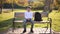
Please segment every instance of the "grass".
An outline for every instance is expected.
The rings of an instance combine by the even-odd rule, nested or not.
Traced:
[[[0,14],[0,31],[3,31],[7,29],[11,26],[12,22],[13,15],[11,11],[10,13],[4,13]]]
[[[60,24],[59,26],[60,22],[60,11],[59,13],[56,11],[52,11],[54,12],[50,13],[49,17],[50,15],[50,19],[51,17],[53,21],[52,22],[52,26],[53,30],[58,31],[60,31]]]
[[[23,9],[19,10],[21,9],[16,9],[16,11],[15,9],[13,13],[12,11],[8,13],[3,13],[3,11],[1,15],[0,13],[0,31],[6,30],[7,29],[11,27],[12,25],[12,20],[14,16],[14,12],[23,12],[27,10],[21,10]],[[52,10],[54,11],[50,13],[49,16],[51,19],[52,17],[52,28],[54,31],[58,31],[59,33],[60,29],[60,11],[58,14],[57,10]],[[46,24],[35,24],[34,27],[46,27]],[[22,28],[22,23],[16,23],[16,27],[20,28],[21,26]],[[27,24],[27,27],[30,27],[30,24]],[[42,10],[41,9],[41,11],[42,11]]]

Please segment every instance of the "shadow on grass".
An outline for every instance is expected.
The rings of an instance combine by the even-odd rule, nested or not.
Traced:
[[[12,18],[4,21],[0,21],[0,34],[2,34],[6,33],[11,26],[12,24]]]
[[[9,20],[1,21],[0,24],[0,28],[5,27],[11,25],[12,25],[12,19],[7,19]]]
[[[0,31],[2,31],[6,30],[12,26],[12,18],[4,21],[2,21],[0,23]]]

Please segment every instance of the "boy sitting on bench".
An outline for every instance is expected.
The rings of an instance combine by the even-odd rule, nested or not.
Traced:
[[[24,18],[23,25],[24,29],[23,33],[27,32],[26,31],[26,24],[27,22],[31,22],[31,28],[30,32],[34,33],[33,32],[33,29],[34,21],[32,20],[33,14],[31,11],[31,8],[29,7],[27,7],[27,10],[24,14],[25,20]]]

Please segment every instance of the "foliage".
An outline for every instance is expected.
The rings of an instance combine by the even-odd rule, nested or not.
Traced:
[[[58,7],[58,12],[60,12],[60,0],[56,0]]]
[[[3,1],[3,4],[9,4],[7,6],[9,5],[8,9],[10,6],[11,8],[12,2],[14,6],[14,4],[15,4],[19,6],[26,7],[29,5],[29,4],[28,0],[7,0]],[[34,1],[30,1],[30,4],[33,9],[34,8],[38,8],[39,7],[40,8],[44,6],[44,0],[32,0]],[[5,2],[6,3],[4,3],[4,2]]]
[[[56,0],[59,5],[60,5],[60,0]]]

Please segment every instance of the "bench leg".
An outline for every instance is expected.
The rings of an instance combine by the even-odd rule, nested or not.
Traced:
[[[52,34],[51,26],[52,26],[50,22],[50,34]]]
[[[45,34],[46,34],[46,33],[48,29],[48,24],[50,23],[47,23],[47,28],[45,32]]]
[[[14,20],[16,19],[13,19],[12,30],[13,33],[14,31],[15,27],[15,23]]]
[[[48,30],[49,23],[47,23],[47,28]]]
[[[12,31],[13,33],[15,28],[15,23],[13,23],[12,28],[13,26]]]
[[[50,34],[52,34],[52,29],[51,31],[52,25],[52,19],[50,19]]]

